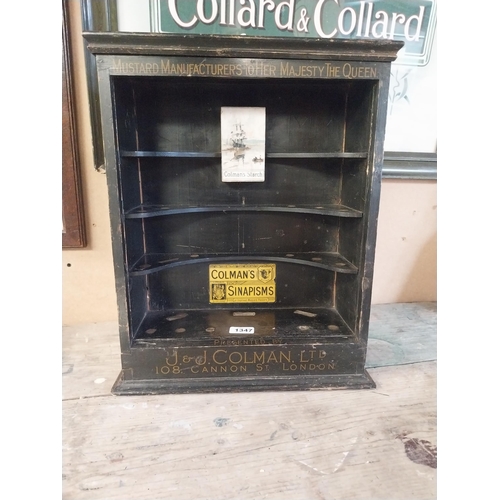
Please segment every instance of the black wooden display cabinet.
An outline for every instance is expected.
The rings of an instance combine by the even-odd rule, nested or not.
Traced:
[[[123,370],[113,388],[114,394],[141,394],[183,392],[375,387],[365,367],[390,65],[403,43],[397,42],[167,35],[84,33],[85,41],[96,58],[108,184]],[[223,182],[221,178],[221,107],[265,107],[265,182]],[[231,285],[240,286],[237,302],[224,302]],[[226,280],[216,296],[209,271]]]

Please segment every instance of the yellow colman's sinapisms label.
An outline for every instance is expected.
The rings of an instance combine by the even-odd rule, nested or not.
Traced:
[[[276,301],[276,264],[227,264],[223,265],[213,264],[209,266],[209,277],[210,303],[251,303],[262,302],[271,303]]]

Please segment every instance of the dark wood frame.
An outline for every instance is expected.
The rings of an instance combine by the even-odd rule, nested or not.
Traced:
[[[62,5],[62,96],[62,220],[63,224],[62,235],[62,248],[81,248],[86,246],[86,237],[78,153],[78,148],[71,69],[71,59],[69,37],[69,22],[67,8],[67,1],[63,0]]]
[[[92,136],[94,163],[95,170],[104,171],[104,150],[102,134],[99,93],[98,89],[97,70],[94,56],[85,47],[84,51],[89,99],[89,106]],[[117,9],[116,0],[81,0],[82,18],[82,30],[85,32],[112,32],[118,30],[117,17]]]
[[[385,152],[382,173],[382,178],[424,180],[437,180],[437,153],[396,152]],[[95,64],[95,59],[86,48],[85,53],[89,96],[94,155],[94,163],[96,170],[104,170],[104,157],[102,131],[100,117],[97,75]],[[96,31],[114,32],[118,30],[117,21],[117,7],[116,0],[82,0],[82,17],[83,31],[91,32]]]

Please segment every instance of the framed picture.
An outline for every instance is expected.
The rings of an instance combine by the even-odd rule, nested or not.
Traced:
[[[67,2],[63,2],[62,77],[62,248],[81,248],[86,246],[86,240],[79,168],[77,142],[75,126],[73,91],[71,73],[71,56],[69,46],[69,29],[67,7]]]

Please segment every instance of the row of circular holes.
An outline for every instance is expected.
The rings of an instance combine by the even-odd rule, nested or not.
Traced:
[[[298,329],[302,331],[306,331],[310,329],[310,327],[306,325],[300,325],[299,324]],[[328,329],[332,331],[338,331],[340,328],[336,325],[328,325]],[[154,328],[150,329],[148,329],[145,333],[150,335],[155,333],[158,330]],[[184,328],[177,328],[174,333],[183,333],[187,330]],[[215,332],[215,328],[214,327],[210,327],[205,330],[207,333],[211,333]]]

